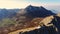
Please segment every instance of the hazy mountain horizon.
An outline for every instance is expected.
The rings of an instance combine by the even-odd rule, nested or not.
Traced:
[[[52,11],[52,12],[56,13],[60,13],[60,6],[56,5],[58,6],[42,6],[45,8]],[[8,8],[10,9],[6,8],[0,8],[0,10],[3,9],[11,10],[20,9],[25,9],[23,8]],[[27,6],[26,5],[26,7],[27,7]]]

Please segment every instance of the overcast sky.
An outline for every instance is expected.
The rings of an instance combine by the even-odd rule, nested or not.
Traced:
[[[39,6],[60,6],[60,0],[0,0],[0,8],[24,8],[29,5],[32,4],[30,5]]]

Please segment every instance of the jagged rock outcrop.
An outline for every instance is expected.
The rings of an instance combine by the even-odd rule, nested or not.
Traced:
[[[54,19],[50,22],[54,24],[53,25],[57,28],[58,34],[60,34],[60,17],[58,16],[54,16]]]

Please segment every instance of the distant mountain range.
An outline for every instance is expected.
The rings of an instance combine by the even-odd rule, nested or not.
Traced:
[[[24,9],[0,9],[0,19],[5,18],[10,18],[16,15],[16,13],[20,13],[23,12],[24,14],[24,11],[26,16],[34,17],[32,18],[37,17],[45,17],[51,15],[55,15],[55,13],[51,12],[53,11],[48,10],[41,6],[39,7],[30,5],[28,6]]]
[[[19,9],[0,9],[0,19],[5,18],[10,18],[16,15],[17,12],[21,10]]]

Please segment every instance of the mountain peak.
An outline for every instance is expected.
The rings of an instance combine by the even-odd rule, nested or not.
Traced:
[[[29,5],[30,8],[32,5]]]
[[[39,6],[34,6],[30,5],[28,6],[24,9],[29,10],[34,10],[39,9],[39,10],[43,9],[44,10],[48,10],[46,9],[42,6],[38,7]]]
[[[46,9],[42,6],[38,7],[39,6],[34,6],[30,5],[26,7],[25,10],[26,10],[28,15],[31,16],[29,15],[36,17],[43,17],[53,15],[55,15],[53,12]]]
[[[26,9],[31,9],[35,7],[31,5],[30,5],[25,8]]]

